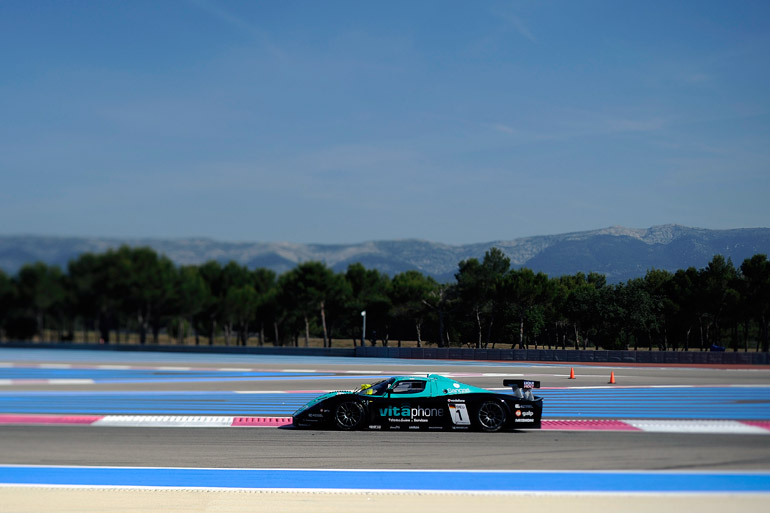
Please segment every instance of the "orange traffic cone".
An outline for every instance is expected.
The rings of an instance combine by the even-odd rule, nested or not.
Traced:
[[[616,383],[614,374],[614,370],[611,374],[609,384],[614,384]]]
[[[570,373],[569,379],[576,379],[575,377],[574,368],[571,368]]]

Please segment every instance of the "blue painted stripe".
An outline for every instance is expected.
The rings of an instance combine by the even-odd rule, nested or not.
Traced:
[[[757,420],[770,420],[770,387],[696,387],[692,388],[670,387],[656,388],[640,387],[635,388],[581,389],[541,389],[536,393],[544,398],[544,418],[651,418]]]
[[[338,470],[220,469],[170,468],[153,468],[0,466],[0,483],[34,485],[189,487],[284,489],[455,491],[542,492],[630,492],[653,493],[669,492],[678,493],[770,493],[770,473],[756,473],[590,472],[462,471],[415,471],[381,470],[374,471]]]
[[[745,387],[726,389],[722,387],[699,387],[695,388],[643,388],[542,390],[537,393],[544,398],[543,418],[583,418],[745,420],[770,420],[770,387]],[[241,394],[230,392],[187,391],[169,392],[104,392],[29,391],[25,392],[0,392],[0,413],[71,413],[94,414],[146,414],[289,415],[301,406],[318,395],[314,393],[269,394]]]
[[[212,415],[279,415],[291,413],[318,394],[240,394],[232,392],[210,392],[190,391],[168,392],[135,392],[32,392],[0,393],[0,413],[52,413],[65,414],[69,413],[90,414],[189,414]]]

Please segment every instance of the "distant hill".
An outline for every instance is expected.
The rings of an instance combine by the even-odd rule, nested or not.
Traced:
[[[704,268],[716,253],[730,258],[737,267],[744,259],[758,253],[770,254],[770,228],[755,228],[720,230],[692,228],[676,225],[663,225],[644,229],[616,227],[557,235],[539,236],[466,245],[449,245],[419,240],[370,241],[358,244],[336,245],[280,243],[237,243],[203,239],[121,239],[30,236],[0,236],[0,268],[9,274],[15,274],[24,264],[39,261],[66,268],[67,262],[85,252],[101,253],[124,244],[131,246],[149,246],[179,264],[199,264],[209,260],[225,262],[233,260],[250,268],[263,267],[282,273],[301,262],[313,260],[322,261],[336,271],[344,271],[350,263],[360,262],[367,268],[375,268],[390,275],[412,269],[416,269],[441,281],[453,280],[459,261],[473,257],[482,259],[487,250],[496,246],[509,257],[515,267],[526,267],[553,277],[580,272],[598,272],[606,275],[609,282],[619,282],[644,275],[648,269],[654,268],[674,271],[691,267]]]

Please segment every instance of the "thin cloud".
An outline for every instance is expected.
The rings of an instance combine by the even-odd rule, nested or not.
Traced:
[[[517,131],[513,129],[513,128],[505,124],[499,123],[491,125],[494,129],[500,132],[508,134],[513,134],[517,132]]]
[[[696,72],[694,73],[685,74],[680,76],[680,81],[690,84],[705,84],[710,82],[714,79],[712,76],[706,73],[700,73]]]
[[[234,28],[256,37],[262,37],[263,33],[254,25],[224,9],[215,3],[208,0],[188,0],[189,3],[211,15],[220,21],[225,23]]]
[[[519,35],[532,42],[537,42],[537,40],[532,32],[522,19],[509,11],[498,10],[497,15],[501,18],[506,21],[508,25],[514,29]]]
[[[511,24],[516,30],[520,35],[533,42],[537,42],[537,40],[529,29],[520,18],[514,15],[509,15],[507,18]]]

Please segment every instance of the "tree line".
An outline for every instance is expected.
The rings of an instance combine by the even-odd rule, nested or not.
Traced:
[[[160,333],[178,343],[242,345],[308,345],[310,337],[323,339],[323,347],[332,347],[335,340],[352,339],[354,344],[401,345],[402,341],[448,346],[533,348],[702,350],[720,349],[768,351],[768,323],[770,319],[770,260],[758,253],[736,268],[730,260],[716,254],[705,268],[670,271],[651,269],[644,277],[609,285],[603,275],[594,272],[552,277],[524,268],[512,268],[510,259],[494,247],[481,259],[471,258],[460,262],[453,283],[440,283],[414,269],[390,276],[357,263],[338,274],[319,261],[303,262],[281,276],[263,267],[251,270],[235,262],[177,266],[170,259],[146,247],[133,248],[126,246],[99,254],[85,253],[68,263],[66,270],[39,262],[23,266],[14,277],[0,271],[0,338],[15,340],[42,340],[46,332],[60,340],[86,340],[95,332],[102,343],[118,343],[130,333],[142,344],[159,343]],[[365,311],[366,336],[364,341],[362,320]]]

